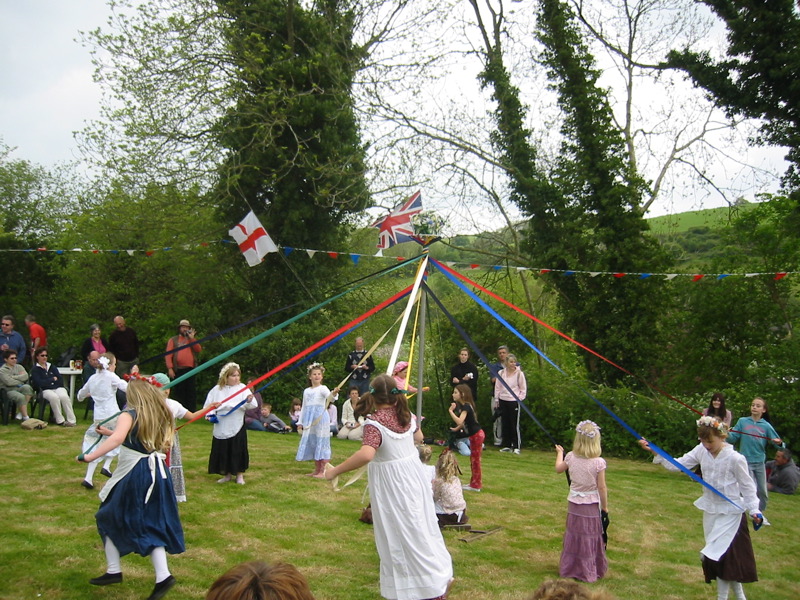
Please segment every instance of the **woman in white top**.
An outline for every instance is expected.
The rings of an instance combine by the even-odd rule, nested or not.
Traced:
[[[495,384],[495,396],[498,400],[501,414],[503,448],[499,451],[520,454],[520,429],[519,425],[520,413],[519,401],[524,401],[527,394],[527,384],[525,376],[519,367],[515,355],[509,353],[504,362],[504,368],[499,371]]]

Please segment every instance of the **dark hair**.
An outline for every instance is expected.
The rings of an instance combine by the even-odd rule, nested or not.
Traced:
[[[724,420],[727,414],[726,403],[726,399],[724,394],[717,392],[712,395],[706,414],[709,416],[717,416],[720,420]],[[718,410],[713,406],[715,400],[720,400],[720,406]]]
[[[18,356],[18,352],[16,350],[10,349],[6,349],[8,350],[3,351],[3,358],[6,359],[10,358],[12,356]]]
[[[779,452],[788,460],[792,460],[792,452],[787,448],[779,448],[776,453]]]
[[[277,563],[269,565],[261,561],[253,561],[239,564],[226,572],[213,583],[205,596],[206,600],[314,600],[306,579],[293,565],[286,563]]]
[[[35,350],[34,354],[34,358],[36,358],[41,354],[48,351],[47,347],[45,346],[40,346]]]
[[[397,383],[393,377],[386,374],[382,374],[372,380],[369,393],[364,395],[362,399],[364,406],[359,403],[359,408],[367,411],[367,414],[373,412],[378,405],[389,406],[393,406],[399,423],[402,427],[406,427],[411,421],[411,414],[405,394],[396,388]]]
[[[476,408],[470,387],[465,384],[457,384],[454,389],[460,392],[462,401],[471,405],[474,411]]]

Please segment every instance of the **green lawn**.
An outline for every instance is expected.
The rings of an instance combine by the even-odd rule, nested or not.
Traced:
[[[377,557],[370,527],[359,522],[364,481],[333,494],[326,482],[303,477],[312,465],[293,461],[298,436],[249,432],[251,463],[246,486],[215,484],[217,477],[205,474],[212,429],[202,422],[181,430],[189,502],[180,505],[187,546],[185,554],[170,558],[170,566],[179,583],[167,597],[174,600],[203,598],[208,586],[226,569],[244,560],[288,561],[296,565],[307,577],[317,599],[379,599]],[[150,560],[135,556],[123,557],[124,584],[100,588],[90,586],[87,579],[104,573],[105,563],[93,516],[98,505],[97,490],[106,479],[97,473],[93,492],[79,486],[85,467],[75,462],[86,425],[27,432],[14,425],[0,428],[4,517],[2,530],[0,598],[11,600],[42,598],[46,600],[85,599],[128,600],[146,598],[153,585]],[[476,529],[500,524],[505,530],[469,544],[460,541],[461,533],[449,531],[444,535],[454,562],[456,581],[450,597],[455,600],[524,599],[545,579],[556,577],[565,517],[567,488],[564,476],[553,473],[554,454],[526,451],[519,456],[500,454],[490,445],[484,455],[484,492],[467,496],[471,522]],[[703,583],[698,554],[703,539],[700,513],[691,503],[700,493],[700,486],[648,463],[609,459],[608,481],[610,493],[609,573],[599,584],[621,599],[693,600],[715,598],[715,590]],[[752,534],[761,582],[745,586],[749,599],[796,599],[800,545],[799,498],[772,494],[768,513],[772,526]],[[355,443],[333,440],[334,462],[339,462],[357,447]],[[461,458],[465,483],[469,473],[468,460]]]

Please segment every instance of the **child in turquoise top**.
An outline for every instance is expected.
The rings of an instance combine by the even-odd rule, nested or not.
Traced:
[[[765,448],[768,441],[777,448],[785,447],[781,439],[770,423],[762,418],[768,409],[765,400],[757,397],[751,402],[751,417],[743,417],[739,419],[727,439],[728,443],[735,445],[739,441],[739,452],[746,458],[751,476],[756,484],[759,501],[759,508],[762,513],[766,510],[768,496],[766,480],[765,462],[766,458]]]

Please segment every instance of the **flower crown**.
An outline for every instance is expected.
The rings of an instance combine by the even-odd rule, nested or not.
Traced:
[[[324,363],[315,362],[310,364],[307,368],[307,373],[310,373],[312,369],[317,369],[321,370],[324,375],[325,370]]]
[[[728,433],[728,426],[721,421],[711,416],[702,416],[696,421],[697,427],[708,427],[716,429],[722,433]]]
[[[579,423],[575,428],[576,432],[588,438],[593,439],[600,433],[600,427],[594,422],[590,420],[584,420]]]
[[[240,367],[237,363],[233,362],[229,362],[224,365],[221,369],[219,375],[219,379],[226,375],[227,371],[228,371],[234,368],[237,370],[241,371]]]
[[[155,376],[149,376],[149,377],[136,374],[124,374],[123,377],[126,381],[137,380],[143,381],[152,385],[156,387],[161,388],[162,384],[156,380]]]

